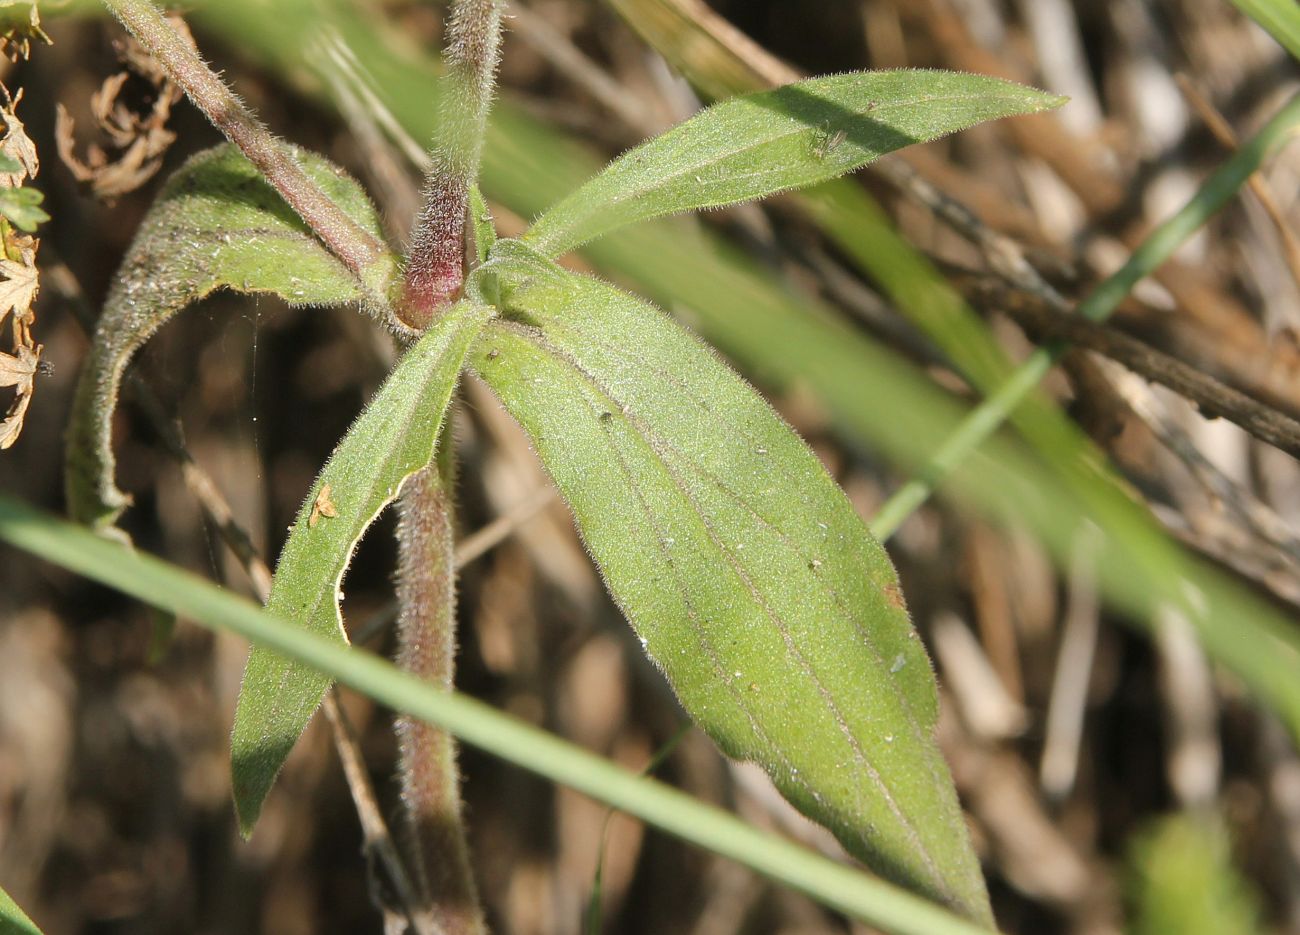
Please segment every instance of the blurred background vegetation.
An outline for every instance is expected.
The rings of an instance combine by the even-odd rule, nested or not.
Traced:
[[[1300,435],[1300,249],[1295,238],[1300,148],[1272,158],[1251,189],[1125,302],[1109,325],[1069,331],[1074,347],[1005,434],[971,458],[888,542],[944,689],[943,736],[1005,932],[1300,932],[1300,668],[1295,620],[1300,594]],[[946,67],[1004,75],[1072,96],[1059,114],[980,127],[804,196],[633,229],[574,257],[655,299],[714,342],[810,441],[868,520],[1034,344],[1060,332],[1060,319],[1300,85],[1294,60],[1224,0],[638,0],[515,0],[483,186],[507,235],[618,152],[719,97],[808,73],[883,67]],[[315,724],[287,767],[251,843],[239,843],[228,789],[227,734],[247,647],[182,625],[165,638],[145,607],[8,552],[0,569],[0,882],[48,932],[378,932],[389,895],[369,859],[327,725]],[[359,316],[218,295],[162,330],[136,362],[143,384],[119,415],[120,483],[136,497],[125,522],[140,546],[251,594],[257,585],[222,537],[221,498],[260,556],[274,556],[314,474],[392,362],[390,342]],[[456,421],[462,556],[460,687],[639,770],[685,721],[608,599],[522,436],[479,384],[466,383]],[[40,377],[22,439],[0,457],[0,484],[32,502],[60,510],[62,433],[86,333],[128,241],[166,173],[218,135],[125,45],[123,32],[82,4],[41,6],[52,43],[3,73],[43,161],[38,339],[51,372]],[[599,924],[610,933],[846,932],[852,925],[729,864],[652,833],[578,796],[467,751],[462,761],[477,874],[496,932],[579,932],[600,865]],[[275,130],[344,164],[367,184],[400,241],[410,222],[445,10],[425,0],[223,0],[183,8],[199,46]],[[692,731],[657,770],[664,779],[835,854],[834,841],[790,812],[759,772],[722,761],[706,738]],[[391,637],[391,517],[368,535],[347,579],[345,611],[355,640],[383,652]],[[384,810],[391,810],[393,747],[388,714],[347,693],[341,696]],[[179,461],[169,431],[179,422],[192,462]],[[1268,445],[1234,423],[1276,428]]]

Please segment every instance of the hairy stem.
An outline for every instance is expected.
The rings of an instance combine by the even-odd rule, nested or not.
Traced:
[[[447,78],[439,98],[440,123],[423,189],[421,210],[413,229],[399,313],[407,325],[420,330],[428,326],[439,309],[457,297],[463,288],[466,262],[465,225],[469,191],[477,176],[499,55],[503,0],[456,0],[448,29]]]
[[[408,480],[400,503],[398,600],[399,666],[448,692],[453,686],[455,643],[455,573],[453,543],[452,477],[449,427],[445,427],[437,461]],[[412,858],[428,909],[444,935],[484,935],[485,929],[472,875],[462,817],[454,737],[443,730],[406,716],[398,720],[399,768],[405,810],[412,841]]]
[[[188,97],[229,140],[236,145],[332,253],[372,292],[382,292],[387,264],[382,262],[387,253],[386,247],[347,216],[300,168],[288,147],[263,125],[199,56],[198,52],[174,29],[150,0],[103,0],[109,9],[156,59]]]

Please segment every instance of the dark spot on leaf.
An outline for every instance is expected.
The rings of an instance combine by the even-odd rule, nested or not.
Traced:
[[[500,355],[500,350],[496,348],[492,348],[486,355],[488,360],[493,361],[497,359]]]
[[[613,416],[612,412],[606,411],[600,414],[599,419],[602,423],[606,423],[612,420]]]
[[[897,582],[892,582],[884,587],[884,594],[889,603],[895,608],[901,610],[906,610],[906,605],[901,588]]]

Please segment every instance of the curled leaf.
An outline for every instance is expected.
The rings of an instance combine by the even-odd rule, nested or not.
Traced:
[[[98,199],[109,201],[138,188],[155,175],[176,136],[167,126],[173,106],[183,97],[180,88],[135,39],[129,38],[118,47],[119,57],[126,68],[106,79],[91,98],[91,111],[108,148],[91,144],[84,161],[75,154],[74,120],[62,103],[56,109],[55,141],[60,158],[78,181],[87,184]],[[147,84],[152,103],[147,113],[138,113],[124,102],[123,93],[133,80]],[[171,15],[172,26],[193,46],[193,40],[183,20]]]
[[[324,248],[289,207],[233,145],[223,145],[196,155],[172,176],[146,218],[122,265],[96,329],[91,350],[77,388],[67,442],[66,488],[68,508],[74,519],[101,527],[111,526],[130,500],[116,487],[110,428],[124,371],[132,355],[159,327],[186,306],[221,288],[248,293],[273,293],[294,305],[334,305],[358,301],[362,295],[356,279]],[[379,238],[381,229],[377,213],[358,184],[320,155],[294,150],[303,170],[363,228]]]
[[[472,354],[471,363],[527,432],[567,502],[613,596],[690,713],[730,756],[759,763],[801,812],[829,827],[847,848],[882,873],[981,922],[990,918],[982,877],[968,839],[953,785],[933,737],[938,703],[932,669],[907,615],[892,564],[814,455],[751,388],[666,316],[606,283],[569,273],[508,240],[479,272],[475,285],[496,301],[503,318],[490,324]]]

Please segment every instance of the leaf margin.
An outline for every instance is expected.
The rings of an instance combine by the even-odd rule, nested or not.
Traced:
[[[929,69],[893,69],[824,75],[720,101],[616,158],[586,182],[542,213],[519,239],[541,254],[553,258],[630,224],[670,215],[721,208],[807,187],[842,176],[905,146],[938,139],[988,120],[1038,113],[1064,104],[1063,97],[993,76]],[[971,102],[967,112],[946,114],[938,104],[962,100]],[[681,185],[719,189],[717,194],[673,192]],[[906,111],[890,124],[882,119],[894,107]],[[754,164],[746,174],[736,172],[747,162]],[[1007,106],[993,106],[994,100],[1004,100]],[[913,96],[899,98],[902,90]]]
[[[447,309],[401,359],[335,449],[311,487],[278,560],[267,610],[314,631],[348,643],[339,603],[343,581],[358,543],[377,517],[398,497],[406,481],[433,460],[468,349],[495,311],[476,301],[462,301]],[[232,788],[242,835],[251,836],[263,803],[284,762],[328,689],[330,681],[272,652],[255,648],[250,654],[241,684],[231,741]],[[377,468],[367,448],[383,451]]]
[[[469,363],[531,438],[535,451],[569,504],[580,533],[616,602],[693,717],[730,756],[759,763],[797,809],[831,829],[849,850],[886,875],[982,923],[992,922],[983,880],[968,842],[950,776],[933,740],[938,703],[932,668],[906,615],[893,566],[820,462],[770,406],[701,342],[644,301],[600,280],[564,271],[516,241],[502,241],[477,278],[501,312],[477,344]],[[715,533],[692,532],[692,519],[675,520],[647,504],[640,490],[682,482],[642,475],[619,493],[603,493],[604,474],[623,472],[629,479],[642,467],[614,439],[619,426],[657,410],[649,402],[571,394],[578,401],[566,409],[554,387],[564,382],[562,366],[580,370],[589,362],[568,359],[574,345],[546,346],[567,328],[581,329],[595,313],[589,304],[541,310],[555,282],[581,283],[573,288],[615,295],[645,318],[649,332],[613,331],[602,317],[600,335],[637,356],[626,364],[635,373],[657,354],[647,346],[656,329],[668,329],[666,342],[691,348],[691,374],[723,375],[747,402],[740,423],[747,429],[758,410],[791,449],[758,448],[761,461],[798,451],[799,469],[813,472],[817,493],[831,498],[839,515],[809,513],[806,526],[819,528],[828,540],[806,556],[784,567],[785,577],[798,580],[787,595],[758,581],[762,547],[745,552],[731,572],[751,589],[758,619],[774,610],[810,617],[793,631],[802,644],[794,647],[785,623],[769,620],[786,645],[765,653],[736,651],[737,633],[761,636],[762,623],[726,635],[714,618],[727,619],[726,600],[709,593],[729,570],[682,575],[698,542]],[[854,640],[869,640],[853,608],[826,614],[826,597],[791,610],[819,577],[842,573],[846,566],[873,582],[848,585],[853,597],[891,606],[897,641],[887,628],[874,634],[879,643],[854,654]],[[814,743],[806,723],[789,724],[800,691],[814,704],[828,674],[838,699],[820,698],[826,708]],[[874,671],[877,678],[864,692],[878,705],[901,714],[900,726],[890,726],[861,699],[846,700],[855,676]],[[620,554],[640,537],[645,553],[662,550],[662,562],[639,568]],[[871,563],[855,551],[869,544],[888,571],[864,576]],[[833,624],[839,637],[856,634],[836,646],[818,645],[817,631]],[[661,632],[672,625],[698,638],[688,650]],[[626,395],[633,378],[626,371],[603,376]],[[653,620],[656,610],[675,604],[676,624]],[[607,441],[612,451],[605,466],[590,451]],[[715,540],[719,554],[740,555],[746,544],[726,546]],[[620,504],[635,501],[643,510],[627,520]],[[859,771],[827,757],[849,755]],[[900,830],[870,826],[887,823],[891,810]],[[801,667],[802,683],[780,682]],[[833,603],[845,577],[827,590]],[[785,536],[781,521],[772,528],[772,538]],[[702,431],[711,438],[722,434],[714,424]],[[677,577],[677,599],[664,579]],[[848,545],[833,544],[849,529]],[[780,740],[765,734],[773,729],[784,731]],[[747,475],[737,482],[767,483]],[[512,375],[504,364],[526,368]],[[548,354],[559,364],[537,363]],[[705,404],[722,406],[716,393]],[[665,479],[680,468],[664,467]],[[912,688],[899,690],[900,677]]]
[[[367,297],[362,285],[322,245],[232,143],[223,143],[193,155],[171,175],[151,206],[117,272],[77,384],[65,440],[65,496],[70,517],[108,534],[132,500],[116,484],[111,425],[128,365],[141,347],[166,323],[196,302],[222,289],[248,294],[275,294],[291,305],[322,306],[364,302]],[[323,156],[290,146],[302,168],[373,234],[381,231],[379,215],[358,182]],[[303,273],[275,283],[263,268],[259,282],[245,274],[237,283],[217,266],[224,262],[250,262],[241,252],[249,244],[231,239],[233,233],[277,237],[301,254],[284,260]],[[204,221],[185,225],[225,201],[231,211],[265,219],[263,227],[223,231]],[[209,257],[197,258],[201,237],[219,235]],[[176,257],[174,243],[185,243],[193,252]]]

